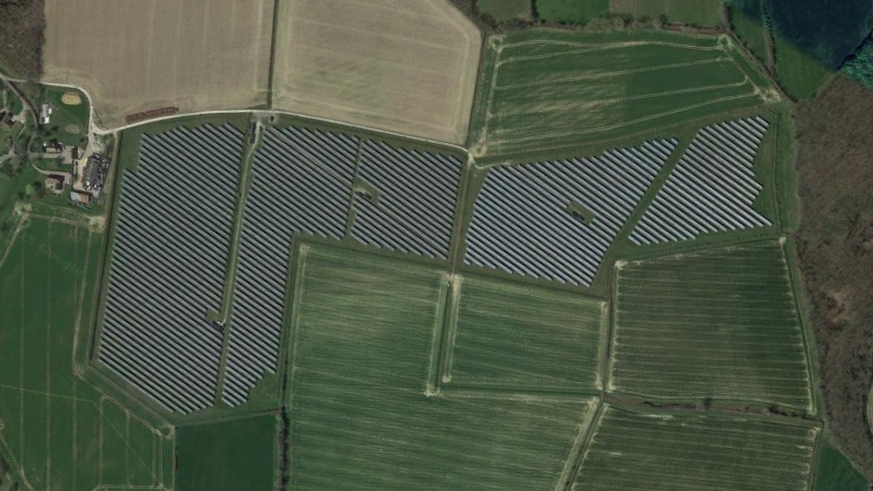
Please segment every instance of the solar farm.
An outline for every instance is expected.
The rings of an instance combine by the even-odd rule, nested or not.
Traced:
[[[811,491],[823,427],[815,360],[784,211],[792,207],[778,167],[784,108],[769,81],[728,36],[662,32],[591,32],[533,29],[486,37],[473,117],[462,124],[437,113],[443,134],[470,125],[466,146],[420,139],[422,115],[407,133],[358,127],[365,114],[343,123],[260,111],[242,115],[204,115],[146,125],[123,134],[114,206],[104,231],[31,217],[17,241],[0,244],[0,288],[24,285],[40,299],[47,280],[3,264],[6,257],[25,257],[19,268],[44,268],[25,246],[53,234],[63,254],[90,258],[92,271],[68,271],[47,281],[68,283],[69,296],[46,302],[74,302],[86,280],[100,287],[81,308],[85,320],[55,325],[35,306],[2,296],[13,315],[0,317],[0,389],[19,394],[0,405],[0,451],[30,484],[27,489],[284,490],[484,490],[553,491],[640,490]],[[293,3],[314,19],[322,7],[300,0]],[[58,421],[74,422],[72,436],[56,432]],[[459,58],[472,40],[449,49]]]

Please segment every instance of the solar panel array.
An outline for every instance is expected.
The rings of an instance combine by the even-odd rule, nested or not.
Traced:
[[[138,172],[126,174],[103,330],[98,357],[109,368],[167,410],[184,414],[209,407],[214,403],[221,363],[223,327],[206,320],[208,311],[220,312],[245,135],[231,126],[204,125],[193,130],[182,128],[142,139]],[[448,257],[462,164],[456,157],[396,148],[386,144],[332,132],[290,127],[282,130],[269,128],[254,159],[251,183],[244,209],[230,323],[222,400],[233,407],[246,403],[251,390],[265,374],[277,371],[292,237],[301,232],[336,240],[344,237],[356,181],[356,164],[361,187],[375,190],[373,198],[359,193],[352,236],[364,244],[439,258]]]
[[[245,207],[232,314],[229,350],[222,396],[223,401],[232,406],[242,405],[248,400],[249,392],[266,373],[273,373],[277,370],[291,241],[295,233],[302,232],[328,238],[341,239],[345,231],[358,142],[357,138],[340,134],[291,127],[283,130],[268,129],[254,162],[253,178]]]
[[[222,333],[204,319],[208,310],[220,310],[243,143],[243,134],[230,125],[216,126],[206,125],[192,129],[180,128],[161,134],[143,136],[137,171],[124,174],[124,192],[121,197],[102,336],[98,358],[105,366],[169,411],[187,413],[212,406],[214,400],[222,348]]]
[[[392,250],[440,259],[448,257],[463,162],[455,157],[395,148],[383,142],[366,141],[362,149],[358,177],[377,191],[378,199],[355,193],[355,219],[352,230],[352,236],[362,243]]]
[[[771,226],[769,220],[753,209],[753,205],[763,187],[756,181],[753,164],[761,141],[768,128],[768,122],[759,117],[708,126],[699,132],[631,235],[630,240],[637,245],[694,239],[701,234]]]
[[[597,158],[550,161],[528,165],[500,167],[489,172],[474,208],[474,215],[468,230],[465,263],[535,277],[578,285],[590,286],[607,250],[678,143],[675,139],[647,142],[639,148],[611,150]],[[586,220],[571,213],[571,205],[578,206],[592,215],[594,219]]]

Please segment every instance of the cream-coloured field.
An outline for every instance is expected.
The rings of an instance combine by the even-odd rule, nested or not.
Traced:
[[[267,104],[268,96],[273,0],[46,0],[46,42],[44,50],[44,77],[46,81],[78,85],[90,92],[101,125],[114,128],[124,124],[126,115],[167,107],[178,107],[182,113],[219,109],[248,108]]]
[[[465,143],[480,56],[481,33],[461,12],[444,0],[289,0],[280,3],[274,65],[273,94],[274,108],[447,142]]]

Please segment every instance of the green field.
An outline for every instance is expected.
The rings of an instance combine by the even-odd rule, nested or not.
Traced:
[[[536,0],[536,8],[539,16],[543,21],[571,24],[583,25],[596,18],[601,17],[608,17],[610,13],[610,0],[587,0],[583,1],[575,0]]]
[[[551,491],[565,469],[567,459],[591,413],[593,399],[562,396],[531,396],[507,394],[436,393],[431,384],[437,335],[445,308],[446,280],[441,272],[431,267],[359,253],[318,246],[303,246],[298,272],[290,406],[291,490],[335,489],[380,490],[430,489],[435,490],[484,489]]]
[[[611,389],[624,393],[661,400],[685,401],[708,399],[779,405],[815,413],[804,331],[798,310],[791,276],[781,240],[623,263],[618,264],[612,345]]]
[[[605,302],[562,291],[469,275],[458,281],[460,292],[454,326],[454,341],[450,361],[451,386],[528,389],[597,390],[602,386],[599,373],[601,339],[605,338],[608,314]]]
[[[490,14],[497,22],[502,22],[514,19],[521,18],[530,17],[531,14],[532,0],[477,0],[476,5],[480,14]]]
[[[131,486],[172,489],[173,440],[167,428],[157,429],[113,398],[100,391],[83,376],[75,353],[82,349],[78,337],[87,327],[89,298],[99,263],[103,233],[60,220],[31,217],[24,219],[20,232],[12,232],[13,241],[0,247],[0,288],[3,314],[0,320],[0,453],[17,471],[19,481],[28,489],[54,489],[91,491],[97,487],[122,487]]]
[[[598,422],[591,442],[587,448],[572,491],[619,490],[673,491],[680,490],[758,491],[792,491],[808,489],[817,428],[735,416],[643,414],[606,406]]]
[[[57,139],[65,145],[72,145],[85,146],[89,126],[90,108],[88,99],[79,92],[64,88],[42,86],[42,101],[50,103],[53,109],[50,125],[45,128],[46,132],[40,132],[42,142],[51,139]],[[78,105],[67,105],[62,102],[62,97],[67,91],[79,94],[82,102]]]
[[[474,156],[536,151],[578,145],[580,141],[609,140],[669,126],[675,126],[725,111],[754,107],[773,99],[772,89],[728,37],[704,37],[662,32],[621,32],[601,33],[567,32],[531,29],[489,38],[484,72],[481,78],[471,126]]]
[[[833,72],[833,71],[812,56],[796,46],[791,42],[777,34],[774,36],[776,65],[776,72],[780,84],[788,95],[797,100],[807,99],[815,96],[819,88]]]
[[[830,444],[829,440],[825,439],[819,449],[815,470],[815,484],[814,491],[870,491],[870,482],[856,470],[841,452]]]
[[[268,491],[273,490],[278,459],[277,432],[278,416],[268,414],[244,419],[189,426],[182,426],[177,429],[178,455],[177,491]]]
[[[766,37],[767,37],[766,28],[762,16],[760,0],[747,0],[746,5],[742,8],[734,8],[731,12],[731,26],[733,30],[754,56],[764,63],[768,62],[770,56],[768,52]]]
[[[665,14],[667,22],[706,27],[714,27],[723,24],[720,12],[721,6],[720,0],[610,0],[610,10],[615,14],[630,14],[639,19],[647,17],[652,18],[658,18]]]

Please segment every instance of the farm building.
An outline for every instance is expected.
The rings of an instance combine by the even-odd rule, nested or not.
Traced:
[[[46,153],[54,154],[58,154],[62,153],[65,147],[62,143],[55,139],[48,142],[43,143],[43,148]]]
[[[50,123],[50,118],[52,113],[52,109],[51,104],[45,103],[41,106],[40,115],[40,125],[46,125]]]

